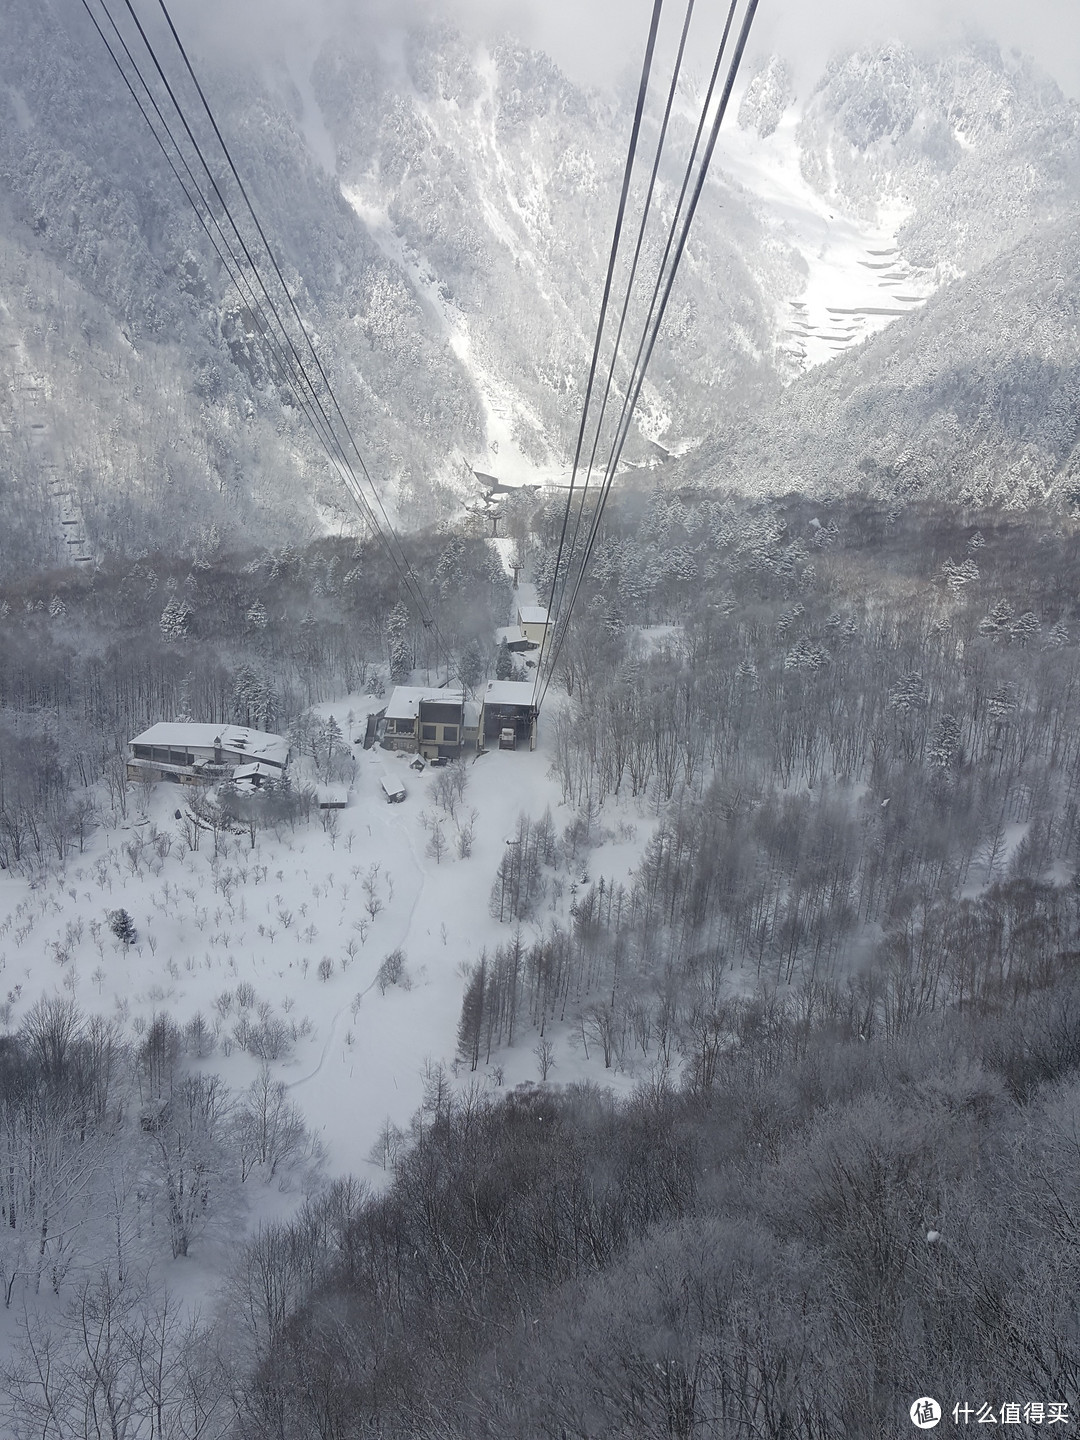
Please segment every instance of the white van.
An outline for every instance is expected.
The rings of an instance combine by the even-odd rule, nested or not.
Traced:
[[[381,787],[388,803],[398,803],[405,800],[407,793],[403,784],[394,778],[384,777],[381,781]]]

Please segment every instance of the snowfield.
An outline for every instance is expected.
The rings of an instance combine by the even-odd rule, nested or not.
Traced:
[[[434,805],[431,790],[440,769],[412,770],[406,756],[357,746],[348,807],[279,828],[223,835],[200,832],[198,849],[191,849],[186,788],[129,784],[127,819],[96,832],[62,875],[31,882],[7,874],[0,878],[0,967],[6,1025],[13,1030],[41,994],[71,994],[84,1012],[117,1019],[127,1034],[142,1034],[155,1014],[164,1013],[182,1028],[200,1013],[213,1040],[201,1066],[222,1076],[235,1092],[251,1082],[262,1062],[235,1038],[261,1026],[261,1047],[324,1147],[329,1174],[381,1174],[369,1159],[386,1122],[404,1128],[420,1103],[428,1064],[453,1065],[465,968],[513,933],[488,914],[488,897],[501,857],[522,813],[536,819],[550,806],[559,833],[572,817],[548,771],[542,720],[538,749],[466,757],[468,780],[458,822],[475,812],[472,855],[458,859],[455,823]],[[595,1055],[588,1061],[567,1035],[548,1031],[556,1050],[554,1083],[583,1076],[628,1087],[632,1077],[605,1070]],[[518,1046],[494,1056],[488,1082],[510,1085],[537,1078],[536,1036],[523,1031]],[[647,837],[647,819],[635,839],[607,846],[589,856],[590,873],[625,881]],[[323,718],[334,715],[347,741],[363,734],[364,715],[385,703],[365,695],[318,707]],[[133,918],[138,937],[127,950],[111,933],[106,915],[122,907]],[[383,959],[400,949],[406,966],[400,983],[379,987]],[[527,942],[540,926],[566,915],[569,892],[522,931]],[[408,792],[404,803],[387,805],[380,783],[385,774],[402,780]],[[442,817],[446,853],[435,859],[424,817]]]
[[[805,286],[796,294],[777,297],[777,326],[788,337],[787,352],[804,370],[823,363],[886,327],[893,318],[919,308],[940,284],[941,277],[911,266],[898,251],[896,237],[908,213],[902,203],[883,200],[874,221],[847,214],[809,185],[802,172],[797,132],[801,115],[789,108],[774,133],[764,139],[748,128],[725,125],[717,151],[716,169],[751,195],[769,229],[799,254],[805,266]]]

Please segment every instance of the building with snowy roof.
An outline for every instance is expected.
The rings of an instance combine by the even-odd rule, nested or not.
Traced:
[[[277,777],[281,772],[275,767],[257,761],[239,766],[232,772],[231,779],[234,784],[242,789],[253,790],[260,789],[267,780]]]
[[[128,779],[150,781],[166,780],[176,783],[213,783],[240,775],[251,776],[256,766],[263,777],[282,774],[289,761],[289,742],[284,736],[239,726],[192,722],[159,722],[129,741],[127,768]]]
[[[527,638],[520,625],[512,625],[498,628],[495,633],[496,646],[501,645],[505,641],[509,650],[513,652],[519,652],[535,650],[537,646]]]
[[[517,609],[517,623],[525,639],[530,645],[542,649],[546,642],[550,625],[549,613],[546,607],[538,605],[519,605]]]
[[[465,741],[465,703],[462,695],[447,688],[397,686],[390,695],[381,723],[381,741],[383,748],[420,754],[427,758],[454,758],[460,754]]]
[[[502,745],[503,732],[513,729],[515,738],[515,748],[527,739],[530,749],[535,749],[537,712],[534,700],[534,681],[493,680],[488,683],[483,697],[480,729],[483,745],[495,744]]]

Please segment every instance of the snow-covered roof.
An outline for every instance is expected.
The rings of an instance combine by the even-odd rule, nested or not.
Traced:
[[[416,688],[399,686],[393,690],[389,699],[384,713],[387,720],[408,719],[415,719],[418,713],[420,699],[424,691]]]
[[[518,608],[519,623],[523,625],[528,624],[545,625],[549,623],[549,617],[547,607],[535,605],[525,605]]]
[[[457,705],[461,703],[460,692],[447,687],[440,688],[397,686],[391,694],[385,712],[385,719],[416,719],[421,702],[427,702]]]
[[[525,681],[495,680],[489,682],[484,697],[484,704],[522,706],[531,706],[534,702],[534,684],[533,680]]]
[[[257,762],[238,766],[233,772],[232,777],[233,781],[240,782],[269,776],[275,772],[273,768],[267,768],[262,762]]]
[[[250,757],[253,761],[265,760],[279,767],[284,766],[288,760],[289,744],[284,736],[239,726],[214,724],[202,722],[159,722],[132,739],[129,743],[164,748],[213,750],[218,744],[224,751]]]
[[[519,625],[498,627],[495,633],[496,643],[500,644],[505,639],[509,647],[527,641],[523,631]]]
[[[317,800],[320,808],[345,808],[348,803],[348,788],[342,784],[322,784],[316,788]]]

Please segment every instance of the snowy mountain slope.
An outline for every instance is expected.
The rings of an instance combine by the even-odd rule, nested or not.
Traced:
[[[894,318],[918,307],[940,282],[938,272],[914,267],[898,248],[897,235],[906,216],[901,206],[882,204],[873,219],[865,219],[814,191],[802,171],[797,115],[787,112],[767,137],[742,127],[725,136],[722,172],[744,188],[760,208],[777,240],[791,249],[800,260],[795,288],[775,296],[775,323],[788,338],[783,349],[798,370],[826,362],[883,328]]]
[[[1003,54],[990,43],[973,43],[945,54],[921,53],[897,44],[835,58],[807,102],[798,128],[804,175],[820,195],[872,217],[884,202],[903,204],[909,212],[898,239],[914,265],[951,265],[966,271],[992,258],[1072,203],[1080,180],[1080,106],[1064,100],[1056,85],[1022,58]]]
[[[899,44],[836,59],[809,96],[796,96],[787,66],[775,57],[752,74],[742,97],[737,126],[723,135],[719,160],[725,173],[743,186],[774,233],[799,254],[805,279],[797,293],[776,295],[793,358],[804,367],[824,362],[922,304],[940,285],[985,262],[1071,205],[1080,185],[1080,110],[1031,67],[983,45],[941,56],[918,54]]]
[[[343,189],[362,215],[373,216],[380,245],[397,263],[484,398],[486,454],[467,457],[512,477],[541,479],[564,466],[591,343],[623,153],[623,118],[598,99],[575,90],[549,62],[508,42],[477,48],[444,31],[436,38],[418,35],[401,60],[405,74],[360,50],[324,56],[315,73],[323,113],[337,141]],[[668,353],[657,362],[657,403],[676,442],[688,431],[699,434],[725,393],[759,392],[772,383],[772,344],[768,310],[746,258],[767,240],[741,203],[729,195],[722,232],[718,198],[709,201],[706,218],[713,232],[695,250]]]
[[[1074,280],[1080,266],[1080,216],[1076,212],[1040,230],[994,262],[943,288],[918,313],[900,320],[866,346],[790,386],[779,406],[715,437],[681,473],[741,490],[781,493],[797,489],[821,495],[866,488],[887,495],[1026,504],[1049,498],[1074,505],[1080,484],[1080,305]]]
[[[423,525],[458,510],[474,492],[473,468],[514,481],[558,479],[571,456],[629,120],[621,101],[577,89],[545,58],[507,39],[480,46],[446,26],[414,25],[377,47],[348,25],[318,51],[241,70],[198,57],[210,94],[370,465],[402,524]],[[197,551],[202,534],[264,541],[354,523],[348,501],[260,351],[253,327],[149,137],[142,132],[93,31],[50,1],[9,0],[0,69],[0,292],[3,296],[0,417],[0,555],[10,568],[60,563],[73,517],[90,553],[163,545]],[[835,360],[963,272],[969,275],[1069,204],[1078,180],[1077,110],[1048,82],[985,47],[931,57],[892,47],[836,60],[810,95],[796,96],[779,62],[753,75],[720,146],[626,458],[643,464],[653,442],[682,455],[747,411],[765,415],[793,376]],[[43,379],[50,413],[30,421],[16,398],[27,373]],[[661,173],[660,210],[671,210],[679,178],[673,168]],[[691,133],[685,111],[672,129],[676,147]]]

